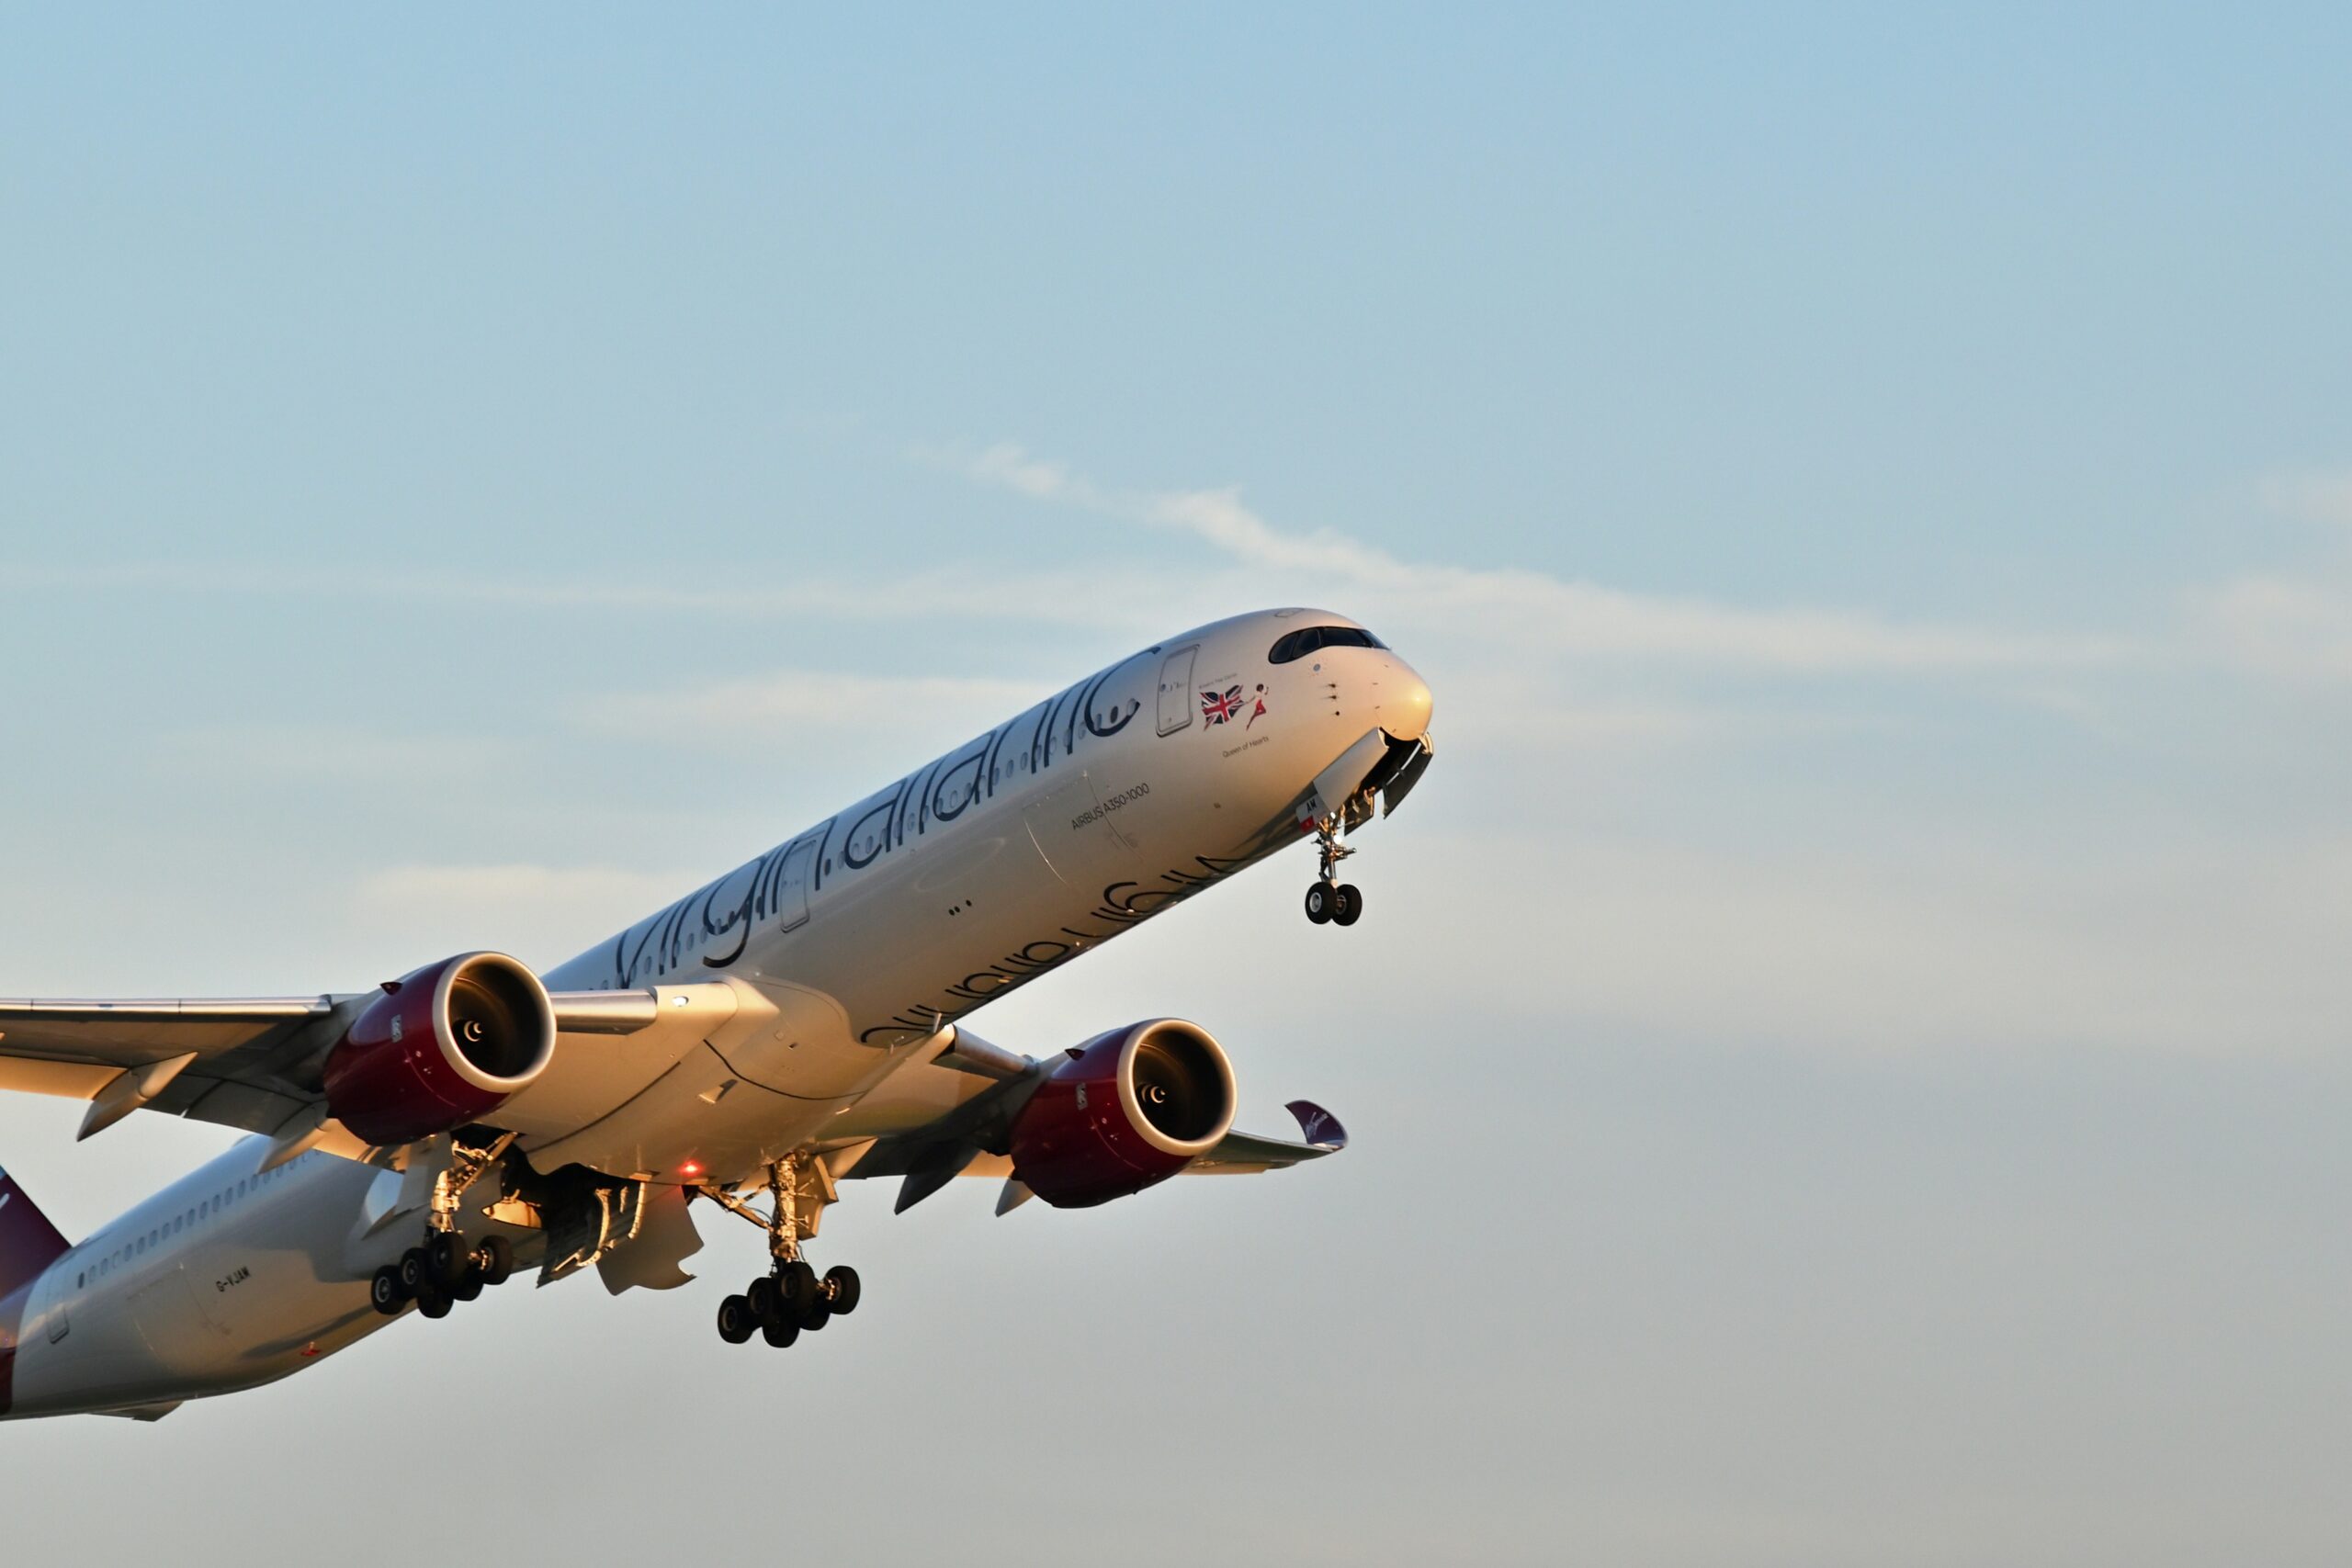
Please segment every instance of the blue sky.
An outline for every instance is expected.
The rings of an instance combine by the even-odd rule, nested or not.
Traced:
[[[1233,1047],[1254,1122],[1307,1092],[1358,1130],[1347,1161],[1277,1181],[1157,1193],[1092,1216],[989,1216],[978,1190],[891,1220],[887,1193],[852,1194],[825,1236],[874,1286],[858,1323],[750,1379],[703,1324],[715,1293],[503,1295],[431,1334],[399,1329],[311,1377],[134,1432],[95,1421],[0,1430],[10,1483],[69,1500],[59,1540],[147,1551],[233,1519],[288,1550],[342,1509],[390,1548],[424,1491],[439,1416],[414,1380],[506,1399],[530,1485],[576,1485],[578,1448],[638,1452],[645,1487],[609,1549],[773,1547],[771,1444],[802,1444],[812,1547],[1063,1561],[1174,1497],[1216,1498],[1138,1557],[1735,1562],[2340,1561],[2346,1380],[2342,935],[2352,914],[2352,329],[2347,25],[2334,7],[1814,8],[1041,8],[874,19],[780,12],[11,10],[0,21],[0,994],[352,989],[464,944],[553,963],[1047,689],[1188,622],[1274,602],[1326,603],[1366,618],[1431,677],[1442,764],[1359,861],[1370,912],[1342,942],[1296,916],[1306,864],[1264,869],[978,1019],[991,1039],[1036,1052],[1153,1011],[1197,1016]],[[0,1156],[74,1233],[220,1145],[209,1129],[130,1124],[76,1148],[70,1106],[0,1106]],[[326,1457],[287,1456],[293,1502],[220,1460],[299,1429],[375,1449],[366,1498]],[[99,1508],[127,1466],[167,1478],[153,1517]],[[752,1269],[748,1236],[710,1235],[715,1274]],[[1102,1475],[1099,1431],[1159,1468]],[[1079,1502],[1032,1477],[1092,1476]]]

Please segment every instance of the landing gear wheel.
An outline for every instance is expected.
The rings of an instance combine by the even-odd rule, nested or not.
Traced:
[[[472,1263],[470,1250],[454,1232],[437,1232],[428,1241],[425,1251],[431,1275],[445,1292],[454,1294]]]
[[[804,1322],[819,1296],[818,1279],[812,1268],[803,1260],[796,1258],[784,1263],[777,1271],[776,1284],[786,1314],[791,1318]]]
[[[481,1297],[486,1281],[481,1272],[477,1269],[469,1267],[459,1281],[450,1292],[451,1298],[458,1302],[471,1302]]]
[[[370,1292],[371,1303],[379,1313],[388,1316],[396,1315],[410,1299],[401,1284],[399,1270],[394,1265],[378,1269],[371,1280]]]
[[[1363,897],[1357,887],[1351,884],[1342,884],[1334,890],[1334,903],[1330,917],[1334,923],[1344,927],[1355,924],[1363,910]]]
[[[425,1288],[416,1298],[419,1312],[425,1317],[435,1319],[446,1317],[452,1309],[452,1298],[427,1280]]]
[[[742,1294],[755,1320],[763,1325],[788,1322],[776,1280],[773,1277],[763,1276],[753,1280]]]
[[[854,1311],[860,1298],[861,1286],[859,1277],[854,1268],[841,1264],[828,1269],[823,1280],[824,1298],[832,1314],[846,1315]]]
[[[512,1244],[503,1236],[493,1235],[486,1238],[474,1251],[474,1261],[483,1284],[493,1287],[503,1283],[511,1277],[514,1266]]]
[[[801,1318],[798,1327],[805,1331],[813,1332],[823,1329],[832,1315],[832,1309],[825,1301],[818,1300]]]
[[[717,1325],[719,1337],[730,1345],[746,1342],[759,1325],[748,1302],[741,1294],[730,1294],[722,1301],[718,1311]]]
[[[787,1348],[796,1342],[801,1331],[798,1324],[780,1320],[763,1322],[760,1332],[767,1346],[779,1348]]]
[[[1306,914],[1311,922],[1319,925],[1330,921],[1334,917],[1334,890],[1331,885],[1319,881],[1310,885],[1305,898]]]
[[[432,1282],[432,1272],[424,1252],[422,1248],[410,1248],[403,1253],[395,1269],[403,1296],[413,1299],[420,1297]]]

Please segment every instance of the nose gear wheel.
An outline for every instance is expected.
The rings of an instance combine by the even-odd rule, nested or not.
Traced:
[[[1307,888],[1304,908],[1310,923],[1351,926],[1361,916],[1363,897],[1355,885],[1338,882],[1339,863],[1357,852],[1343,840],[1347,824],[1343,814],[1336,813],[1316,819],[1313,826],[1317,837],[1319,864],[1319,878]]]

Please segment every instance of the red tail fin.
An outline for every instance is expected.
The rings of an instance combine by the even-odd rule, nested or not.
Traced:
[[[70,1248],[67,1240],[6,1172],[0,1168],[0,1300],[39,1277],[48,1266]]]

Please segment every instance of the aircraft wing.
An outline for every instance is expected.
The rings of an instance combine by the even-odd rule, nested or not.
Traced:
[[[1283,1168],[1338,1152],[1347,1146],[1348,1135],[1343,1125],[1330,1112],[1310,1101],[1299,1100],[1284,1106],[1298,1122],[1304,1142],[1295,1142],[1231,1131],[1216,1146],[1189,1168],[1185,1174],[1241,1174]]]
[[[963,1030],[950,1030],[944,1037],[950,1042],[932,1061],[910,1063],[858,1108],[869,1120],[820,1152],[840,1177],[860,1179],[903,1177],[895,1206],[901,1213],[944,1188],[957,1176],[1009,1179],[1000,1214],[1026,1197],[1006,1155],[1012,1124],[1059,1057],[1040,1062],[995,1047]],[[1348,1134],[1337,1117],[1312,1101],[1298,1100],[1285,1106],[1300,1127],[1300,1142],[1232,1130],[1182,1174],[1246,1174],[1284,1168],[1337,1153],[1347,1145]],[[871,1127],[879,1136],[859,1136]]]
[[[113,999],[0,998],[0,1089],[89,1100],[80,1136],[85,1139],[140,1108],[281,1137],[322,1123],[324,1057],[376,993],[281,998]],[[559,1035],[625,1035],[664,1022],[650,991],[550,993]],[[346,1155],[364,1153],[364,1145],[344,1134],[325,1145]],[[695,997],[707,987],[670,987]]]
[[[366,998],[320,995],[298,998],[109,1000],[69,999],[0,999],[0,1089],[92,1100],[81,1136],[87,1136],[141,1106],[254,1132],[273,1132],[321,1099],[317,1063]]]

